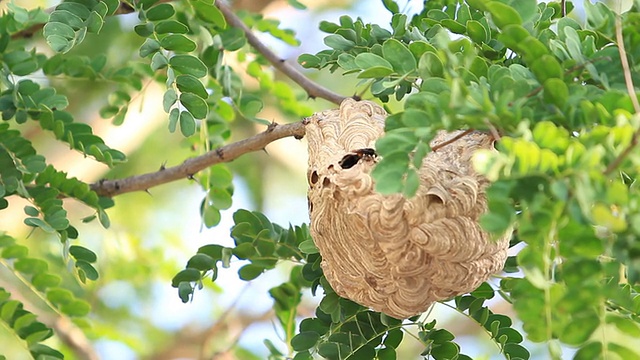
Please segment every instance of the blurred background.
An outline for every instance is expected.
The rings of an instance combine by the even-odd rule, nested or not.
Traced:
[[[283,226],[308,222],[306,195],[306,142],[288,138],[273,143],[263,152],[250,153],[228,165],[235,172],[233,207],[222,212],[221,223],[212,229],[203,227],[199,211],[204,192],[195,182],[186,179],[141,192],[116,196],[116,207],[108,210],[112,226],[105,231],[97,222],[82,223],[80,219],[93,214],[92,210],[74,201],[66,201],[69,218],[81,235],[75,242],[98,253],[99,280],[80,285],[61,259],[62,247],[58,240],[39,231],[32,232],[22,221],[24,217],[19,199],[12,199],[9,209],[0,212],[0,228],[31,249],[31,255],[49,259],[60,266],[56,271],[77,296],[91,302],[92,312],[86,321],[74,321],[54,312],[12,272],[0,263],[0,286],[9,290],[43,321],[56,329],[59,335],[47,341],[52,347],[63,349],[68,359],[267,359],[268,351],[262,340],[268,339],[285,353],[286,349],[271,311],[272,301],[266,290],[288,279],[287,264],[247,284],[237,279],[237,269],[244,263],[237,261],[221,271],[215,284],[206,280],[204,289],[197,291],[192,302],[183,304],[169,281],[201,246],[211,243],[234,246],[229,234],[233,212],[240,208],[265,212],[270,220]],[[124,124],[117,126],[99,116],[98,110],[105,105],[114,87],[110,82],[64,77],[49,79],[43,76],[32,78],[39,83],[54,85],[70,98],[69,109],[77,120],[89,123],[108,145],[127,154],[129,161],[112,170],[63,146],[28,123],[20,127],[49,162],[89,184],[104,178],[115,179],[158,170],[162,165],[173,166],[202,152],[178,133],[167,131],[168,118],[161,105],[164,86],[146,78],[142,92],[134,94]],[[317,23],[323,20],[335,22],[344,14],[389,28],[390,15],[379,1],[317,0],[304,2],[308,10],[295,10],[285,1],[245,0],[234,2],[234,7],[260,13],[283,22],[281,27],[295,30],[302,46],[291,47],[263,33],[259,36],[283,58],[294,63],[300,53],[315,53],[325,48]],[[109,18],[99,37],[90,37],[74,51],[80,54],[105,53],[108,67],[115,68],[129,61],[141,61],[136,52],[143,39],[131,31],[138,20],[135,14]],[[438,319],[438,325],[454,333],[464,353],[475,359],[500,359],[499,351],[481,327],[444,305],[437,305],[428,317]],[[359,91],[355,77],[309,71],[308,77],[347,97]],[[0,327],[0,353],[11,359],[29,359],[29,353],[5,328]],[[247,121],[232,122],[232,142],[264,130],[264,126]],[[282,123],[301,120],[282,112],[265,98],[265,106],[259,117]],[[335,107],[324,100],[308,100],[297,86],[293,85],[300,101],[313,112]],[[406,336],[400,359],[414,359],[423,350],[419,343]],[[305,294],[300,314],[311,317],[320,298]],[[27,8],[56,6],[56,1],[14,0],[15,5]],[[402,1],[398,2],[404,13],[411,14],[421,9],[422,1]],[[511,308],[497,297],[491,304],[494,312],[512,315]],[[41,37],[37,35],[31,43],[38,51],[51,55],[51,51]],[[245,88],[259,96],[264,96],[255,81],[244,77]],[[243,64],[233,65],[238,73],[243,73]],[[277,79],[287,81],[281,74],[275,74]],[[4,1],[0,9],[7,11]]]

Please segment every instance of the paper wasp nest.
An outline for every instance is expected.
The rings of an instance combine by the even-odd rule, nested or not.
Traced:
[[[408,199],[399,194],[384,196],[376,192],[370,173],[376,161],[374,150],[376,140],[382,136],[386,112],[376,103],[346,99],[338,109],[320,112],[308,119],[306,130],[309,152],[309,207],[311,222],[311,234],[323,258],[322,266],[325,276],[338,295],[394,317],[405,318],[426,311],[432,303],[474,290],[492,274],[501,270],[507,255],[509,233],[496,241],[481,229],[477,219],[486,211],[485,189],[489,182],[473,170],[470,158],[476,149],[493,148],[491,135],[473,132],[431,153],[425,158],[419,171],[421,184],[415,197]],[[447,140],[457,134],[442,132],[432,141],[432,146]]]

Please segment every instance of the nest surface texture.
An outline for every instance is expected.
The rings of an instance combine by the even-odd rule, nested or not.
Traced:
[[[471,157],[476,149],[493,149],[491,135],[473,132],[431,153],[425,158],[419,171],[420,183],[416,196],[408,199],[399,194],[385,196],[376,192],[370,173],[376,161],[375,155],[357,150],[374,148],[376,140],[383,135],[386,112],[376,103],[346,99],[338,109],[319,112],[308,119],[306,130],[309,152],[308,182],[310,186],[308,194],[312,236],[323,258],[322,268],[327,279],[338,295],[397,318],[404,318],[424,312],[434,302],[472,291],[491,275],[501,270],[507,255],[509,233],[496,240],[481,229],[477,219],[486,211],[485,189],[489,181],[472,170]],[[440,132],[432,142],[432,146],[452,138],[456,133]]]

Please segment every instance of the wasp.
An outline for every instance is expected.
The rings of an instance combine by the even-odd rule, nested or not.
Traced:
[[[339,161],[339,166],[344,169],[348,169],[354,166],[361,160],[369,161],[374,160],[377,156],[375,149],[371,148],[364,148],[360,149],[357,149],[346,155]]]

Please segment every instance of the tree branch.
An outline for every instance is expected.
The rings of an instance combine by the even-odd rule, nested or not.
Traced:
[[[322,98],[338,105],[347,97],[338,94],[310,80],[295,67],[278,56],[259,40],[245,24],[235,14],[230,7],[223,2],[218,0],[214,4],[223,14],[228,24],[243,31],[250,45],[267,59],[273,66],[284,74],[303,88],[311,98]]]
[[[181,179],[188,179],[196,173],[215,164],[232,161],[242,155],[251,152],[264,149],[269,143],[282,138],[292,136],[300,140],[305,134],[305,121],[282,125],[273,123],[263,132],[243,140],[223,146],[197,157],[188,159],[178,166],[167,168],[162,168],[158,171],[116,180],[102,180],[91,185],[91,189],[101,196],[111,197],[121,194],[136,191],[145,191],[152,187]]]

